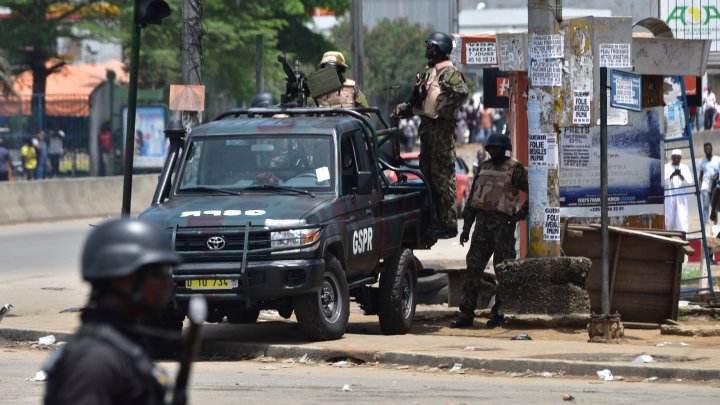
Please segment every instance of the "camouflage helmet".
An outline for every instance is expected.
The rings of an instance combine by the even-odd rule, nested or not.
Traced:
[[[277,101],[271,93],[267,92],[261,92],[252,97],[250,104],[250,108],[263,108],[272,107],[276,105]]]
[[[451,53],[453,48],[453,42],[452,38],[448,35],[444,33],[440,32],[433,32],[425,41],[426,44],[432,44],[437,45],[441,52],[447,55]]]
[[[504,135],[498,134],[491,134],[488,138],[484,145],[485,149],[491,146],[495,146],[500,147],[506,150],[512,150],[511,143],[509,137]]]
[[[328,51],[330,52],[325,52],[318,66],[320,68],[324,67],[327,65],[339,66],[343,68],[347,68],[345,61],[344,55],[340,52],[336,51]]]
[[[92,282],[127,276],[137,271],[143,266],[151,264],[174,264],[179,262],[180,258],[173,250],[169,236],[163,230],[151,223],[135,219],[114,219],[103,223],[89,233],[83,248],[81,269],[83,279]]]

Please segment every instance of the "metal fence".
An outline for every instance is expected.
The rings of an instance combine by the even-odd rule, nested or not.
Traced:
[[[36,94],[32,96],[11,96],[6,98],[0,97],[0,137],[4,138],[6,147],[10,150],[17,173],[16,179],[21,179],[23,170],[20,155],[20,149],[26,139],[32,139],[42,130],[47,136],[54,131],[62,130],[65,134],[62,153],[59,166],[59,176],[87,176],[90,172],[89,137],[89,117],[90,107],[87,95],[50,95]]]

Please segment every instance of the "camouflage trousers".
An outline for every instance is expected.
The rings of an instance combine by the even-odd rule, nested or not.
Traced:
[[[469,250],[466,257],[467,268],[464,277],[461,300],[459,306],[462,318],[469,320],[474,319],[474,311],[477,305],[478,291],[484,270],[492,255],[494,254],[493,260],[496,264],[508,259],[514,259],[516,256],[514,235],[516,227],[514,222],[510,220],[510,216],[496,212],[480,211],[477,216]],[[495,314],[499,307],[499,300],[496,295],[496,305],[492,308]]]
[[[448,228],[457,229],[456,194],[455,163],[456,156],[455,151],[455,124],[441,119],[431,119],[423,117],[418,131],[421,142],[421,146],[419,162],[421,172],[430,185],[432,193],[433,204],[435,208],[435,228]]]

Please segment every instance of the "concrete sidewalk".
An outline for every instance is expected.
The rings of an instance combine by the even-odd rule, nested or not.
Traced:
[[[453,367],[454,363],[460,363],[464,369],[470,369],[509,373],[554,373],[561,375],[596,378],[597,370],[609,369],[614,376],[640,379],[655,377],[663,379],[720,380],[720,347],[716,339],[660,335],[658,330],[626,330],[626,340],[620,344],[587,343],[587,333],[581,329],[526,329],[509,326],[487,330],[479,317],[475,329],[447,329],[447,318],[453,312],[448,309],[437,311],[435,306],[420,308],[411,334],[395,336],[383,336],[378,328],[376,316],[363,316],[354,307],[348,332],[341,340],[326,342],[308,342],[304,340],[295,322],[283,320],[270,312],[264,312],[257,325],[209,324],[205,326],[202,350],[204,358],[241,359],[262,355],[280,358],[299,358],[306,354],[311,359],[318,361],[349,360],[355,362],[375,362],[431,368]],[[23,328],[13,328],[15,318],[5,318],[0,329],[0,338],[15,340],[36,340],[41,336],[53,334],[61,341],[67,339],[76,324],[63,316],[65,323],[51,322],[54,326],[38,324],[31,327],[28,322],[22,322]],[[651,363],[636,363],[632,361],[642,354],[649,354],[656,361]],[[511,337],[524,332],[534,338],[530,341],[510,340]],[[666,340],[673,344],[662,346],[656,345]]]

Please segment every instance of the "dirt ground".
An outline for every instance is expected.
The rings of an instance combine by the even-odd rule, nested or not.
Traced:
[[[588,341],[587,329],[583,327],[559,327],[555,328],[523,326],[519,325],[504,325],[498,328],[488,329],[485,324],[489,310],[476,311],[475,327],[463,329],[452,329],[448,327],[449,323],[457,314],[454,308],[449,308],[445,305],[420,305],[417,310],[413,329],[413,333],[420,334],[431,334],[508,339],[522,333],[527,333],[533,340],[548,341],[565,341],[584,342]],[[662,334],[659,325],[653,328],[649,325],[644,325],[640,328],[628,323],[625,327],[625,337],[621,344],[640,345],[656,345],[663,342],[686,343],[694,347],[700,347],[715,348],[720,346],[720,336],[711,336],[697,337]],[[705,316],[690,316],[685,320],[679,322],[683,328],[700,329],[708,330],[713,329],[720,329],[720,322]]]

